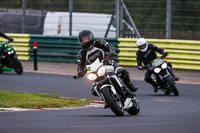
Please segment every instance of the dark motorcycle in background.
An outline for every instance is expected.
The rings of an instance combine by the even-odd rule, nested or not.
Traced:
[[[148,69],[151,71],[153,71],[153,75],[152,73],[151,77],[155,82],[157,84],[157,88],[158,88],[166,94],[164,95],[170,95],[171,91],[175,96],[178,96],[179,94],[179,92],[176,86],[176,84],[173,74],[174,76],[172,69],[168,64],[169,63],[161,59],[165,58],[163,57],[159,58],[157,58],[153,60],[149,65],[148,63]]]
[[[131,115],[136,115],[140,112],[140,107],[135,95],[136,94],[134,94],[130,96],[130,92],[128,92],[129,90],[123,82],[122,79],[115,74],[114,69],[112,62],[114,60],[109,59],[105,59],[100,62],[99,58],[97,58],[92,64],[88,65],[86,65],[87,69],[86,75],[89,80],[93,82],[93,88],[97,96],[105,102],[106,108],[108,107],[112,110],[115,115],[119,116],[123,116],[125,111],[126,111]],[[72,77],[75,79],[80,78],[76,75]]]
[[[16,52],[12,46],[11,47],[10,42],[0,42],[0,48],[2,53],[1,54],[0,61],[1,59],[2,63],[0,67],[0,73],[3,73],[3,71],[13,71],[13,70],[19,75],[21,75],[23,72],[23,67],[21,63],[18,59],[16,53]]]

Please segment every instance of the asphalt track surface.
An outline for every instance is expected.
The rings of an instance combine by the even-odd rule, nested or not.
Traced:
[[[124,132],[145,133],[196,133],[200,133],[200,96],[199,98],[200,90],[200,84],[190,84],[176,83],[180,93],[180,96],[176,97],[172,95],[170,96],[165,96],[160,90],[158,93],[154,94],[151,86],[142,81],[133,81],[140,88],[137,92],[137,98],[140,104],[141,112],[136,116],[129,116],[127,112],[124,117],[117,117],[112,113],[110,109],[104,109],[101,107],[92,107],[79,109],[59,110],[54,110],[48,111],[44,110],[34,111],[10,112],[0,112],[0,133],[36,133],[88,133],[105,133],[109,132],[120,133]],[[91,83],[85,79],[73,80],[72,76],[51,74],[27,73],[27,72],[20,76],[13,73],[5,73],[0,75],[0,90],[14,91],[23,92],[44,93],[66,97],[78,98],[97,99],[90,94]]]

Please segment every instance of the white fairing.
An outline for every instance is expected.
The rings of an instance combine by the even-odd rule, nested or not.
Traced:
[[[98,57],[92,64],[88,65],[86,65],[88,71],[86,72],[89,73],[94,72],[100,67],[104,64],[100,62]]]
[[[114,71],[114,67],[111,65],[103,65],[104,69],[105,67],[106,72],[113,72]]]
[[[156,59],[156,60],[152,62],[152,66],[155,67],[156,67],[162,64],[163,62],[163,60],[159,58]]]
[[[88,71],[86,72],[88,73],[95,72],[102,66],[105,68],[106,72],[113,72],[114,71],[114,67],[111,65],[102,65],[104,64],[100,62],[99,58],[97,58],[92,64],[88,65],[86,65]]]

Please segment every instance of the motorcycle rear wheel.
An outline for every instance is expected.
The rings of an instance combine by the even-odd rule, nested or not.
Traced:
[[[171,76],[167,76],[166,79],[166,80],[168,83],[171,89],[171,90],[175,96],[179,96],[179,92],[176,86],[175,85],[174,81],[169,77]]]
[[[111,88],[105,87],[102,89],[102,93],[105,99],[105,101],[111,109],[115,115],[119,116],[123,116],[124,114],[124,109],[121,102],[119,98],[119,96],[114,95],[110,89]]]
[[[137,115],[140,111],[140,107],[138,102],[136,102],[138,101],[134,99],[132,102],[133,102],[133,106],[128,110],[126,111],[131,115]]]

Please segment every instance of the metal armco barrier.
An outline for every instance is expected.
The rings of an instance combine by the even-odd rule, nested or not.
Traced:
[[[79,51],[81,48],[81,46],[79,45],[77,37],[51,36],[34,35],[30,35],[31,38],[30,43],[31,48],[33,47],[32,46],[33,42],[37,42],[38,46],[38,51],[37,49],[38,55],[38,61],[42,61],[57,62],[63,62],[76,63],[77,61],[77,55]],[[118,43],[117,39],[106,39],[109,43],[110,44],[116,46],[118,45]],[[30,52],[30,59],[33,60],[33,50],[31,49]]]
[[[173,67],[173,68],[180,69],[199,70],[200,70],[200,41],[179,40],[166,39],[147,39],[147,40],[149,44],[151,43],[157,46],[166,50],[169,54],[165,60],[172,63]],[[137,39],[131,39],[119,38],[119,42],[118,46],[121,52],[118,54],[119,65],[130,66],[135,66],[137,65],[136,60],[136,51],[138,50],[136,44]],[[160,56],[160,54],[157,55]]]
[[[30,56],[29,58],[29,52],[30,48],[29,44],[30,38],[29,34],[5,34],[8,36],[14,39],[14,42],[10,43],[16,51],[16,53],[18,57],[19,60],[29,60]],[[7,41],[7,40],[0,37],[0,41]]]

